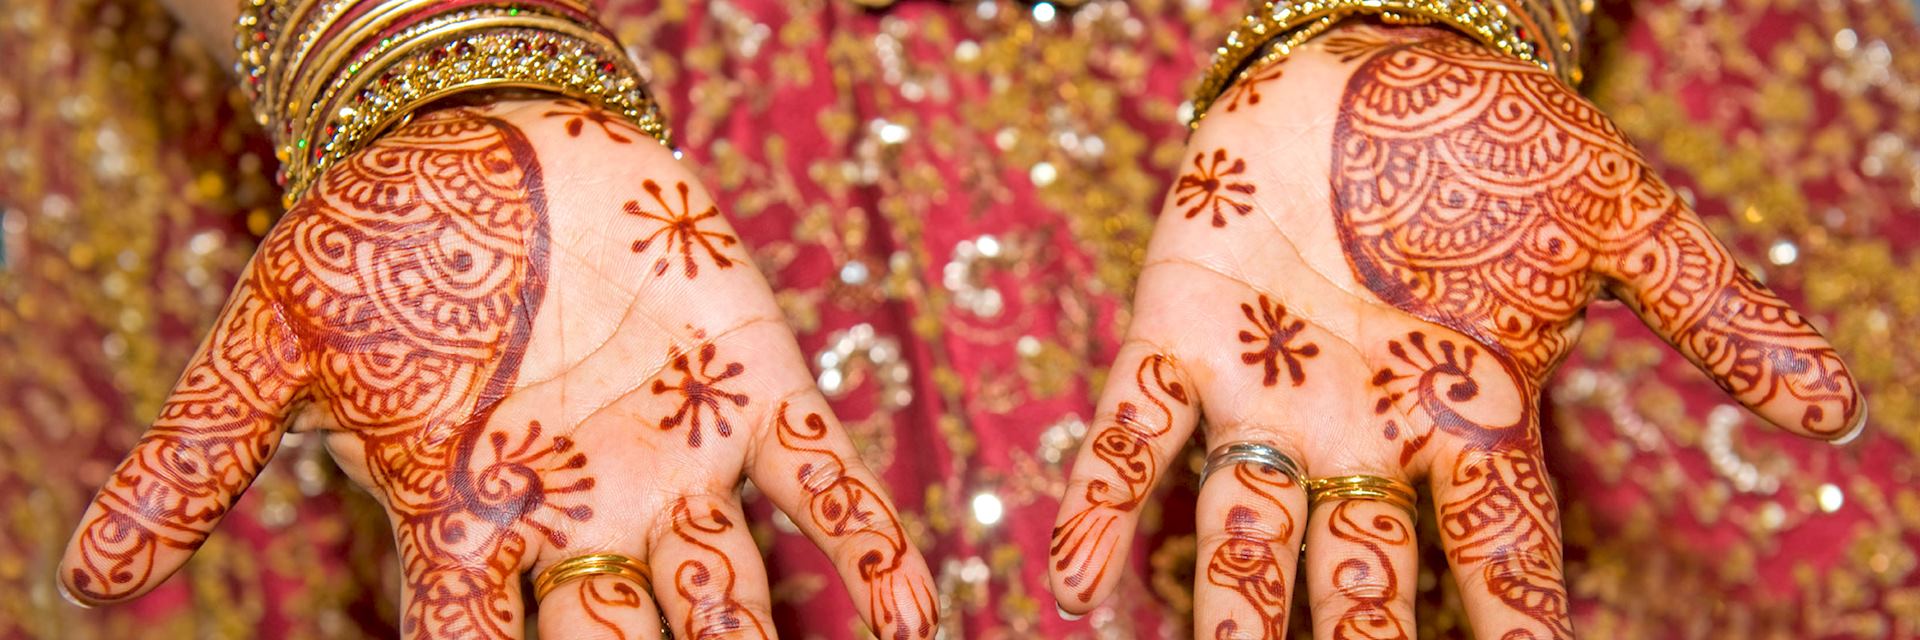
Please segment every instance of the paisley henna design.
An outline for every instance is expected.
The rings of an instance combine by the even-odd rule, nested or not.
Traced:
[[[555,548],[567,545],[561,522],[589,520],[593,511],[566,498],[594,486],[569,438],[545,435],[538,422],[494,423],[493,412],[513,387],[546,286],[548,231],[539,164],[518,129],[475,110],[444,110],[420,116],[338,167],[272,231],[154,429],[103,490],[96,516],[83,525],[72,583],[95,602],[127,596],[151,586],[158,549],[193,549],[274,450],[284,409],[297,398],[315,404],[359,444],[374,490],[391,511],[409,595],[401,624],[408,637],[508,637],[521,628],[511,594],[533,535]]]
[[[808,413],[799,427],[789,421],[785,402],[778,410],[776,437],[781,446],[802,461],[794,478],[809,496],[807,514],[816,528],[830,538],[845,538],[864,548],[858,558],[858,574],[868,590],[868,606],[878,635],[895,640],[933,637],[937,602],[930,585],[902,574],[903,564],[911,545],[895,514],[876,490],[848,474],[845,462],[822,442],[828,434],[828,424],[820,414]],[[916,615],[904,615],[910,608]]]
[[[1253,209],[1250,198],[1257,188],[1250,182],[1230,181],[1248,170],[1244,159],[1230,159],[1225,149],[1216,149],[1210,159],[1206,153],[1196,154],[1193,161],[1194,172],[1180,176],[1175,188],[1175,206],[1192,206],[1184,213],[1185,219],[1192,219],[1204,211],[1211,211],[1211,222],[1214,227],[1225,227],[1227,220],[1222,211],[1224,206],[1243,216]]]
[[[705,640],[715,638],[767,638],[771,635],[734,595],[735,574],[732,562],[721,550],[703,541],[731,531],[735,525],[727,515],[718,509],[709,507],[700,513],[690,506],[689,499],[681,498],[674,503],[671,516],[673,534],[696,550],[699,556],[682,562],[674,571],[675,590],[691,605],[684,626],[691,640]]]
[[[1399,597],[1399,579],[1389,555],[1383,547],[1410,547],[1413,543],[1413,535],[1407,524],[1393,515],[1379,514],[1364,519],[1354,512],[1362,506],[1380,503],[1347,500],[1334,504],[1329,519],[1329,531],[1337,538],[1354,544],[1366,550],[1366,555],[1358,555],[1342,560],[1333,570],[1332,580],[1338,592],[1344,594],[1351,604],[1340,616],[1333,632],[1333,640],[1405,640],[1411,637],[1398,619],[1389,611],[1388,606]],[[1366,589],[1339,589],[1344,585],[1361,585]]]
[[[607,111],[576,100],[566,100],[561,102],[560,108],[549,110],[541,115],[548,118],[566,118],[565,127],[569,137],[580,137],[587,123],[595,124],[610,141],[619,144],[630,144],[635,138],[645,136],[627,120],[616,117]]]
[[[698,448],[703,443],[702,428],[706,417],[711,416],[715,432],[722,437],[731,436],[732,426],[723,409],[722,400],[739,407],[745,407],[749,401],[748,395],[723,390],[721,384],[743,373],[746,367],[738,362],[726,364],[718,374],[708,371],[716,357],[716,346],[709,341],[698,348],[698,367],[690,362],[689,355],[676,346],[671,349],[668,355],[671,367],[683,376],[679,383],[670,386],[663,380],[654,380],[651,392],[657,395],[673,391],[682,395],[682,401],[675,413],[662,419],[659,424],[659,429],[670,431],[685,422],[688,426],[687,446]]]
[[[1284,64],[1292,58],[1282,58],[1274,63],[1255,70],[1247,76],[1236,81],[1227,96],[1225,110],[1229,112],[1236,111],[1243,102],[1250,107],[1259,104],[1262,97],[1259,91],[1259,85],[1282,77]]]
[[[1281,640],[1287,637],[1287,616],[1291,603],[1283,559],[1290,565],[1294,555],[1283,547],[1292,539],[1295,521],[1279,494],[1294,492],[1299,485],[1292,477],[1275,468],[1254,464],[1240,464],[1233,467],[1235,480],[1248,492],[1264,500],[1264,511],[1275,519],[1266,522],[1261,509],[1237,504],[1229,509],[1224,528],[1228,539],[1215,549],[1206,568],[1206,579],[1212,584],[1234,590],[1260,617],[1258,637],[1264,640]],[[1239,621],[1225,619],[1215,627],[1215,639],[1222,640],[1253,637],[1242,631]]]
[[[1172,411],[1161,397],[1186,406],[1190,392],[1168,371],[1173,365],[1173,357],[1156,353],[1143,358],[1135,374],[1137,388],[1159,415],[1143,420],[1140,406],[1132,402],[1120,402],[1113,423],[1094,435],[1088,444],[1098,459],[1110,467],[1120,484],[1101,479],[1090,481],[1085,491],[1086,508],[1054,528],[1050,550],[1054,572],[1064,574],[1065,585],[1078,590],[1077,597],[1087,603],[1110,567],[1106,554],[1118,543],[1118,534],[1111,529],[1121,515],[1136,510],[1154,486],[1161,463],[1156,460],[1151,440],[1164,436],[1172,427]]]
[[[663,240],[663,252],[670,254],[677,245],[683,258],[685,275],[690,279],[698,276],[698,266],[693,253],[694,245],[698,244],[718,268],[726,269],[735,263],[719,249],[737,244],[737,237],[723,232],[707,230],[700,227],[702,222],[721,217],[717,205],[710,205],[698,214],[691,213],[689,184],[679,181],[676,186],[679,196],[679,207],[677,212],[664,196],[658,183],[648,178],[642,185],[661,208],[659,213],[643,209],[637,200],[628,200],[623,207],[624,213],[660,223],[660,227],[647,236],[634,242],[631,248],[634,253],[644,253],[655,240]],[[670,263],[669,255],[662,255],[654,264],[654,273],[659,276],[665,273]]]
[[[1272,301],[1265,295],[1260,295],[1256,304],[1241,304],[1242,313],[1254,327],[1253,331],[1243,330],[1237,336],[1242,344],[1263,344],[1256,350],[1242,354],[1242,362],[1248,364],[1263,364],[1265,371],[1263,386],[1273,387],[1277,384],[1280,370],[1279,364],[1283,361],[1293,386],[1297,387],[1306,382],[1301,360],[1319,355],[1319,348],[1314,342],[1294,346],[1290,343],[1307,327],[1303,320],[1291,318],[1284,304]]]

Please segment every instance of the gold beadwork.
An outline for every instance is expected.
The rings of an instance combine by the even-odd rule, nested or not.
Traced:
[[[1570,0],[1263,0],[1228,35],[1205,72],[1193,98],[1194,114],[1188,126],[1196,128],[1213,104],[1243,74],[1291,54],[1294,49],[1348,17],[1373,15],[1393,24],[1442,24],[1471,36],[1487,46],[1553,72],[1573,86],[1582,79],[1578,63],[1579,39],[1592,6],[1590,2],[1576,8]]]
[[[404,122],[414,109],[457,93],[492,88],[520,88],[558,93],[619,114],[665,145],[669,133],[634,64],[611,35],[586,18],[591,5],[583,0],[490,3],[437,12],[434,0],[292,0],[244,0],[235,43],[240,52],[237,68],[257,119],[275,140],[286,206],[291,206],[328,167],[358,150],[385,129]]]

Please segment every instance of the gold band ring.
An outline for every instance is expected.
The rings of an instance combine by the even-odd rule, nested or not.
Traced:
[[[567,582],[597,575],[607,575],[625,578],[637,583],[645,590],[651,589],[648,567],[644,563],[624,555],[608,553],[574,557],[556,563],[540,573],[534,580],[535,600],[539,601],[554,589]]]
[[[1309,480],[1307,484],[1310,509],[1325,501],[1346,500],[1378,500],[1398,506],[1412,515],[1417,514],[1415,489],[1407,482],[1378,476],[1364,475],[1349,475]]]

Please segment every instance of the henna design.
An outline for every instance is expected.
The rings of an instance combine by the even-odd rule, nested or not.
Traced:
[[[1225,227],[1227,220],[1222,211],[1223,207],[1232,209],[1235,213],[1244,216],[1252,210],[1251,200],[1242,201],[1238,196],[1251,196],[1257,188],[1250,182],[1229,181],[1235,176],[1239,176],[1247,171],[1246,160],[1235,158],[1228,164],[1229,156],[1225,149],[1216,149],[1210,158],[1204,153],[1196,154],[1193,161],[1194,172],[1180,176],[1175,188],[1175,205],[1183,207],[1193,205],[1184,214],[1185,219],[1192,219],[1204,211],[1211,211],[1211,222],[1214,227]]]
[[[1383,546],[1411,546],[1413,536],[1406,523],[1391,514],[1377,514],[1363,524],[1352,512],[1363,504],[1379,504],[1352,500],[1336,503],[1329,518],[1330,532],[1337,538],[1360,545],[1368,555],[1349,557],[1335,566],[1332,577],[1335,586],[1349,585],[1380,586],[1378,592],[1366,593],[1372,589],[1342,589],[1352,604],[1341,615],[1333,633],[1334,640],[1362,639],[1367,640],[1405,640],[1411,637],[1387,606],[1398,597],[1400,586],[1389,555]]]
[[[776,437],[784,448],[804,460],[794,478],[809,493],[808,514],[814,526],[830,538],[847,538],[864,547],[858,559],[858,573],[868,590],[868,607],[878,634],[898,640],[933,637],[937,602],[930,584],[920,583],[901,586],[900,581],[912,579],[899,573],[911,546],[897,516],[878,493],[862,481],[848,475],[845,462],[822,442],[828,433],[826,421],[819,413],[807,413],[800,428],[788,420],[785,402],[778,410]],[[917,615],[911,619],[903,614],[910,609]],[[902,600],[903,591],[909,599]]]
[[[702,212],[693,215],[690,203],[690,187],[684,182],[677,182],[680,204],[677,212],[664,196],[658,183],[648,178],[641,185],[662,209],[657,213],[643,209],[637,200],[628,200],[623,208],[627,214],[658,222],[663,225],[644,238],[635,241],[631,248],[634,253],[641,253],[647,250],[655,240],[663,240],[663,251],[669,255],[677,245],[684,261],[684,269],[688,278],[698,277],[698,267],[693,254],[694,245],[698,244],[712,260],[716,267],[724,269],[733,266],[734,261],[722,253],[719,247],[730,247],[738,243],[736,236],[722,232],[702,229],[699,225],[704,221],[720,217],[720,213],[716,205],[710,205]],[[663,254],[654,264],[654,274],[659,275],[666,273],[671,257]]]
[[[575,100],[564,100],[559,108],[546,111],[542,116],[549,118],[559,117],[568,118],[564,126],[570,137],[580,137],[587,122],[598,126],[611,142],[622,144],[630,144],[634,138],[644,135],[628,121],[615,117],[606,111]]]
[[[513,387],[546,285],[548,235],[542,179],[531,146],[517,129],[474,109],[448,109],[422,115],[335,168],[269,235],[213,334],[142,446],[103,489],[101,516],[85,525],[75,582],[89,599],[114,599],[146,587],[158,548],[192,549],[275,449],[280,413],[297,395],[322,407],[361,447],[373,488],[389,506],[409,594],[401,625],[408,637],[505,637],[519,633],[518,613],[508,596],[533,535],[558,548],[567,545],[560,522],[589,520],[592,510],[565,497],[592,488],[585,458],[566,437],[544,437],[539,423],[494,425],[492,414]]]
[[[603,581],[590,578],[583,581],[577,593],[580,605],[590,620],[598,627],[604,630],[597,637],[608,637],[618,640],[628,640],[623,625],[600,614],[603,607],[613,608],[640,609],[643,603],[643,596],[633,584],[624,580],[610,580],[609,594],[603,594],[600,587]]]
[[[703,542],[732,530],[735,525],[727,515],[717,508],[709,507],[704,514],[695,514],[687,498],[680,498],[672,507],[672,531],[680,539],[698,550],[699,556],[682,562],[675,570],[675,589],[691,605],[683,627],[691,640],[702,640],[713,638],[770,637],[760,621],[734,596],[735,574],[732,562],[720,549]]]
[[[1229,112],[1236,111],[1243,99],[1249,107],[1259,104],[1262,97],[1258,90],[1259,85],[1282,77],[1284,64],[1293,58],[1289,57],[1279,60],[1250,74],[1234,84],[1228,95],[1225,110]]]
[[[1214,550],[1206,569],[1206,577],[1211,584],[1232,589],[1250,605],[1260,618],[1259,637],[1265,640],[1286,639],[1287,615],[1291,603],[1282,556],[1291,557],[1284,548],[1292,538],[1295,522],[1279,494],[1293,492],[1299,485],[1292,477],[1274,468],[1252,464],[1240,464],[1233,467],[1234,478],[1247,491],[1263,499],[1268,510],[1279,518],[1270,526],[1264,523],[1258,509],[1243,505],[1231,506],[1225,522],[1227,540]],[[1238,621],[1228,619],[1218,624],[1215,629],[1216,640],[1245,638]]]
[[[1055,527],[1050,548],[1055,573],[1066,573],[1065,585],[1078,589],[1077,598],[1087,603],[1110,567],[1105,556],[1119,540],[1112,528],[1121,515],[1134,511],[1151,492],[1161,466],[1152,449],[1152,440],[1165,435],[1171,428],[1173,413],[1161,396],[1185,406],[1190,400],[1184,384],[1170,377],[1168,370],[1174,364],[1173,357],[1154,353],[1143,359],[1136,371],[1136,383],[1142,394],[1159,415],[1152,419],[1142,419],[1140,406],[1130,401],[1118,404],[1114,423],[1094,435],[1088,444],[1098,459],[1110,467],[1120,484],[1101,479],[1089,481],[1084,495],[1088,505],[1080,512]]]
[[[1254,327],[1253,331],[1243,330],[1237,336],[1242,344],[1256,344],[1264,342],[1257,350],[1243,353],[1242,360],[1244,364],[1264,364],[1265,374],[1262,385],[1272,387],[1278,383],[1280,362],[1284,361],[1292,385],[1298,387],[1306,380],[1301,360],[1319,355],[1319,348],[1314,342],[1292,347],[1291,343],[1306,327],[1306,322],[1297,318],[1289,319],[1289,313],[1283,304],[1271,301],[1263,293],[1255,304],[1241,304],[1242,313]]]
[[[702,445],[703,416],[711,415],[714,429],[722,437],[731,436],[732,427],[723,410],[722,400],[744,408],[750,400],[747,395],[724,390],[720,384],[739,375],[746,369],[741,363],[728,363],[719,374],[710,373],[709,369],[716,357],[716,346],[709,342],[699,346],[697,369],[690,361],[689,355],[676,346],[670,349],[668,356],[672,368],[682,374],[679,384],[669,385],[663,380],[655,379],[651,391],[657,395],[673,391],[681,395],[682,401],[675,413],[662,419],[658,425],[661,430],[670,431],[684,423],[688,424],[687,446],[698,448]]]

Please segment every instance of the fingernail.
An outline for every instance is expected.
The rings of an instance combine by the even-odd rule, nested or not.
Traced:
[[[82,609],[92,609],[93,606],[83,602],[74,595],[63,581],[56,579],[55,582],[60,597],[69,603]]]
[[[1868,408],[1863,404],[1861,408],[1861,413],[1852,429],[1845,435],[1832,441],[1831,444],[1835,446],[1843,446],[1848,444],[1859,438],[1864,433],[1867,423]]]
[[[1056,603],[1056,611],[1060,618],[1067,621],[1076,621],[1085,617],[1085,614],[1074,614],[1067,611]]]

